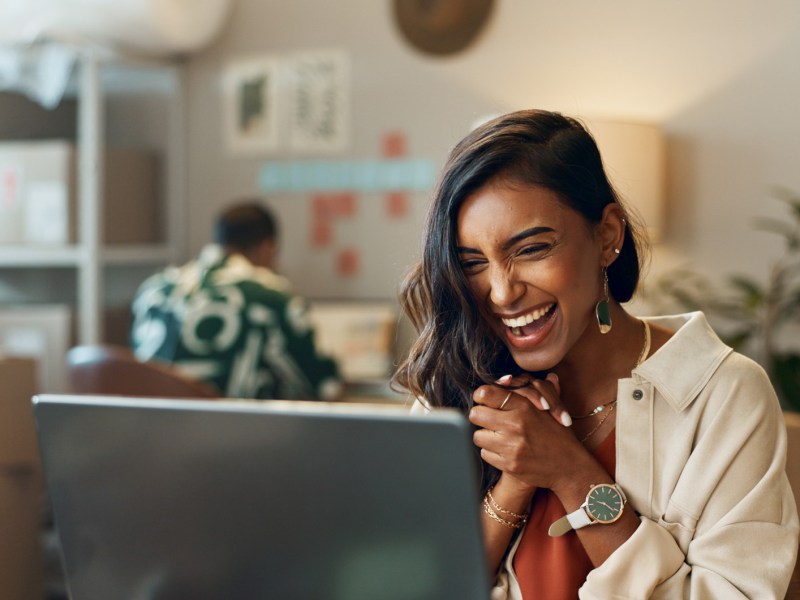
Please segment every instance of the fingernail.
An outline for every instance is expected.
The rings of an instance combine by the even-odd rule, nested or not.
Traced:
[[[551,377],[552,375],[552,379],[557,382],[559,379],[557,374],[553,372],[549,372],[551,373],[548,373],[547,377]]]
[[[542,406],[545,411],[550,410],[550,406],[546,399],[542,396],[541,395],[540,400]]]
[[[496,383],[504,384],[511,380],[512,379],[512,375],[511,374],[507,374],[503,376],[496,380]]]
[[[561,416],[561,420],[562,424],[566,427],[570,427],[572,424],[572,419],[570,415],[566,412],[562,412]]]

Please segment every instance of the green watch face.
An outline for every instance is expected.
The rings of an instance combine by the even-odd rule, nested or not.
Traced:
[[[592,488],[587,496],[586,509],[590,516],[601,523],[611,523],[618,519],[622,512],[624,502],[622,497],[618,491],[614,486],[606,484],[601,484]]]

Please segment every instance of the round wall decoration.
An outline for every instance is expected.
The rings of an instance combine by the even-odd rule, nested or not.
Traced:
[[[477,36],[488,20],[494,4],[494,0],[393,0],[393,8],[395,21],[404,38],[413,46],[423,52],[436,55],[444,55],[456,53],[466,48]]]

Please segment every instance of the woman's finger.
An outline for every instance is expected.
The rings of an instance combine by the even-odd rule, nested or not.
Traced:
[[[529,403],[514,391],[491,385],[485,385],[480,387],[473,393],[474,405],[468,413],[468,419],[474,425],[492,432],[498,432],[509,426],[509,412],[521,406],[526,407]]]
[[[474,403],[496,409],[505,409],[510,400],[514,390],[504,388],[492,385],[484,385],[477,388],[473,394]]]
[[[557,377],[554,373],[550,373],[544,380],[540,379],[532,378],[527,386],[515,390],[515,393],[526,398],[535,406],[540,410],[547,411],[551,414],[556,421],[567,427],[571,426],[572,419],[562,402],[560,396],[560,385]]]
[[[551,372],[547,374],[544,380],[536,378],[529,374],[524,373],[513,376],[509,374],[503,376],[496,380],[497,385],[512,387],[519,395],[526,397],[537,409],[549,412],[557,422],[567,427],[571,426],[572,419],[560,399],[560,383],[557,375]],[[526,393],[526,389],[531,389],[534,393]]]
[[[505,388],[513,392],[522,389],[530,385],[531,381],[536,379],[530,375],[522,373],[516,376],[509,375],[505,375],[495,381],[496,384]],[[539,410],[543,410],[545,411],[551,409],[545,399],[535,399],[529,398]]]

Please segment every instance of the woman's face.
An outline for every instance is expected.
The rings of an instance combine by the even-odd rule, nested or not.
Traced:
[[[457,219],[458,254],[471,291],[489,325],[505,343],[516,363],[526,371],[543,371],[551,369],[559,363],[593,321],[595,305],[602,294],[602,266],[601,243],[584,217],[559,200],[555,193],[545,188],[490,182],[468,197],[460,208]]]

